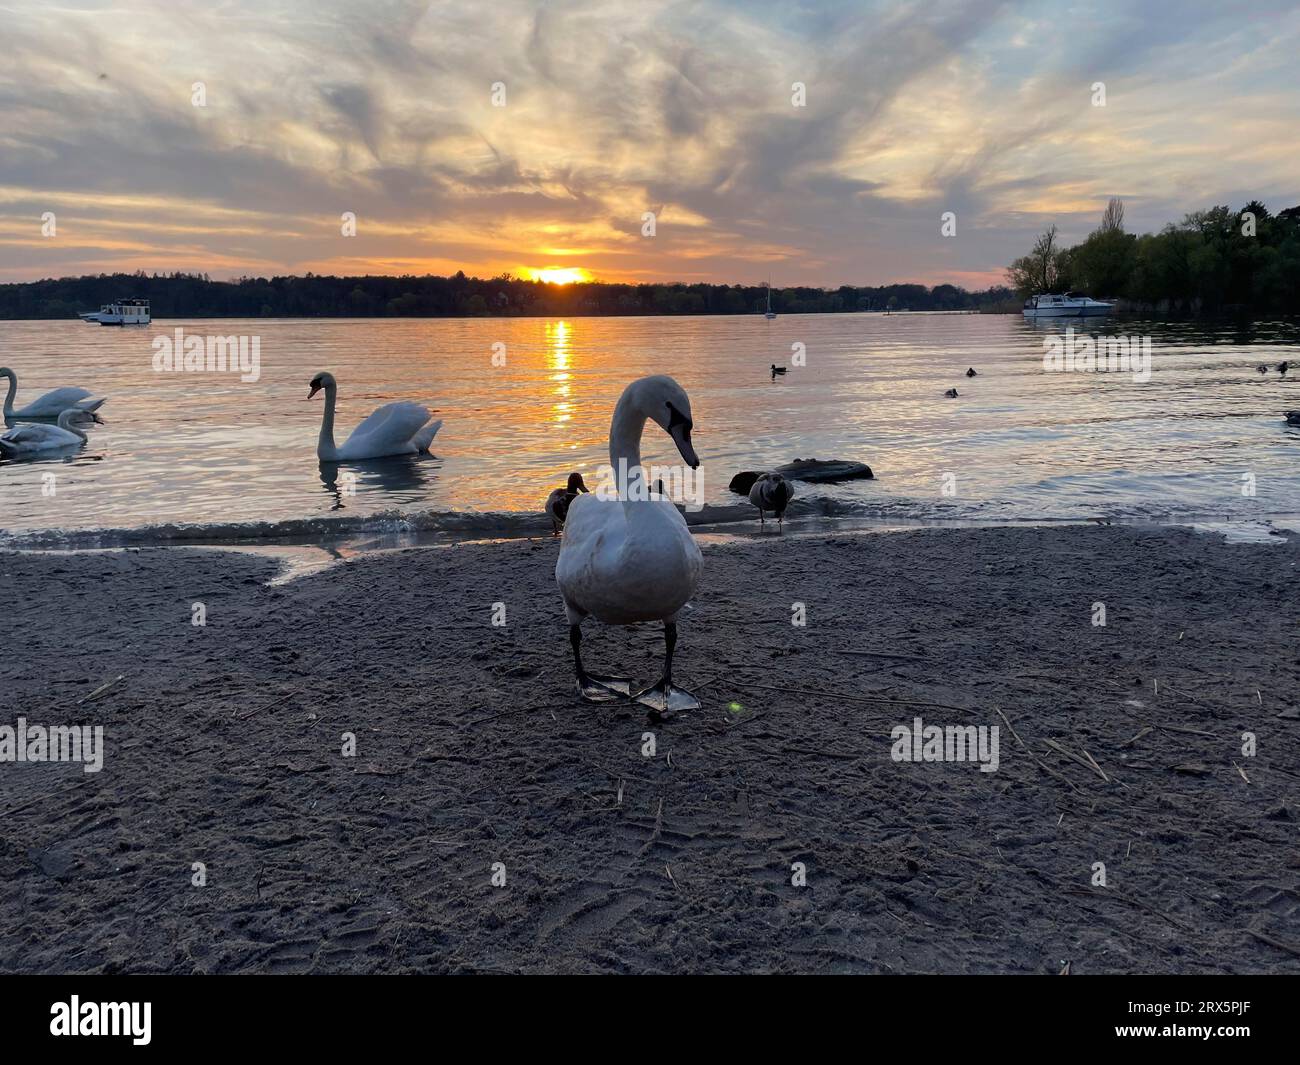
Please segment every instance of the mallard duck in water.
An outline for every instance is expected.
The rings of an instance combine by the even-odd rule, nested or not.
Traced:
[[[958,398],[959,394],[955,388],[951,388],[944,393],[945,397],[950,398]]]

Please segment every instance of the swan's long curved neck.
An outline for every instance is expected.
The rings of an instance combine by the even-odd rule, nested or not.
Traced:
[[[77,436],[84,442],[88,442],[88,437],[86,433],[72,423],[75,418],[79,417],[76,411],[69,410],[63,412],[59,417],[56,424],[61,428]]]
[[[609,438],[609,454],[611,468],[619,486],[619,494],[624,499],[637,497],[633,482],[645,480],[646,475],[641,463],[640,445],[646,421],[645,415],[639,412],[630,396],[630,392],[625,392],[616,406],[612,419]],[[622,481],[626,476],[626,484]]]
[[[323,419],[318,444],[318,454],[320,458],[331,459],[335,457],[337,451],[334,439],[334,426],[337,391],[337,386],[333,383],[328,383],[325,388],[325,401]]]
[[[13,414],[13,403],[16,395],[17,383],[16,375],[12,373],[8,373],[5,375],[8,379],[8,387],[6,396],[3,407],[3,411],[6,416]]]

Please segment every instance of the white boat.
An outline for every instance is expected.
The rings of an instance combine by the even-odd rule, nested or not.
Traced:
[[[146,299],[124,299],[102,306],[98,312],[79,312],[79,317],[87,323],[114,326],[137,325],[146,325],[151,324],[150,301]]]
[[[1049,317],[1081,317],[1106,315],[1114,309],[1114,303],[1095,300],[1086,296],[1066,293],[1064,294],[1042,294],[1029,297],[1024,303],[1023,315],[1030,318]]]
[[[776,313],[772,310],[771,303],[771,297],[770,280],[767,284],[766,305],[765,318],[769,320],[775,319],[777,317]]]

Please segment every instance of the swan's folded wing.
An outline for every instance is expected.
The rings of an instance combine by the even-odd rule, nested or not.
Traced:
[[[44,408],[57,408],[60,413],[64,410],[78,406],[81,401],[92,397],[93,393],[83,388],[77,387],[63,387],[51,391],[40,397],[34,405]]]
[[[38,424],[15,428],[3,434],[3,439],[9,444],[34,444],[45,440],[49,436],[48,432],[49,426]]]
[[[408,401],[399,401],[379,407],[357,426],[348,439],[347,446],[376,442],[398,444],[407,442],[424,426],[431,416],[427,408],[420,404]]]

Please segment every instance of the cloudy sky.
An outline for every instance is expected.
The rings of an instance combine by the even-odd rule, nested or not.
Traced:
[[[1258,197],[1275,209],[1300,203],[1300,2],[1167,0],[1083,3],[978,0],[657,2],[653,0],[449,0],[427,4],[387,0],[151,0],[0,2],[0,281],[129,269],[206,271],[215,277],[281,273],[501,273],[568,267],[605,279],[837,285],[912,281],[980,286],[1001,281],[1003,268],[1050,221],[1072,240],[1087,234],[1111,195],[1125,198],[1130,230],[1151,230],[1194,209]],[[942,212],[956,212],[957,236],[941,236]],[[356,237],[340,234],[344,211],[357,215]],[[42,237],[42,213],[55,212],[56,235]],[[656,212],[656,235],[642,236],[643,212]],[[793,83],[806,85],[806,107],[792,106]],[[1093,106],[1094,82],[1105,83],[1106,106]],[[505,106],[493,106],[493,83],[505,84]],[[194,107],[194,83],[202,81],[207,104]]]

